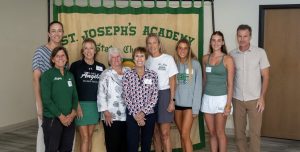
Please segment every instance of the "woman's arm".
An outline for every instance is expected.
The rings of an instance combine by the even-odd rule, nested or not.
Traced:
[[[173,101],[173,100],[175,96],[176,82],[176,75],[172,75],[174,76],[169,77],[170,91],[170,98],[169,105],[167,109],[168,112],[173,112],[175,109],[175,101]]]
[[[227,102],[225,107],[224,114],[227,115],[230,113],[231,109],[231,105],[233,93],[233,87],[234,71],[234,63],[232,57],[228,55],[226,55],[224,59],[224,64],[227,71]]]
[[[52,101],[51,95],[52,97],[52,92],[51,88],[52,88],[51,78],[48,78],[48,75],[43,75],[41,78],[41,93],[42,101],[44,108],[47,108],[54,116],[59,117],[62,113],[59,109],[54,103],[54,101]]]
[[[43,107],[42,102],[40,89],[40,85],[41,71],[39,69],[35,69],[33,72],[33,86],[35,98],[37,111],[37,115],[39,119],[42,119],[43,115]]]
[[[197,60],[193,66],[195,67],[193,67],[195,72],[194,71],[195,79],[193,79],[194,87],[193,99],[192,112],[194,117],[198,115],[200,110],[202,97],[202,69],[200,64]]]
[[[206,82],[206,65],[208,61],[208,55],[204,55],[206,56],[203,56],[202,61],[202,71],[203,75],[202,84],[202,90],[206,89],[205,88]]]

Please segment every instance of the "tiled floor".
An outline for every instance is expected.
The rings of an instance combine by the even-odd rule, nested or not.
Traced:
[[[2,131],[1,133],[0,131],[0,152],[35,152],[35,147],[37,127],[37,123],[33,121],[31,123],[27,124],[21,126],[16,129],[6,132]],[[262,138],[262,152],[300,152],[300,141],[290,140],[277,139],[271,138]],[[234,144],[234,138],[231,136],[229,136],[228,151],[229,152],[235,152],[237,151]],[[207,141],[206,144],[207,145],[204,149],[195,151],[196,152],[208,152],[209,150]]]
[[[32,124],[28,124],[24,125],[23,126],[8,132],[1,132],[0,135],[0,152],[35,152],[36,148],[35,147],[36,141],[37,127],[36,122],[32,122]]]

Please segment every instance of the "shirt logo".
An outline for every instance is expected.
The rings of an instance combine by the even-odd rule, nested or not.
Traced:
[[[80,78],[91,79],[89,80],[97,79],[97,81],[100,77],[100,74],[97,74],[88,72],[84,72],[84,74],[82,74]]]
[[[62,80],[62,78],[60,77],[54,77],[54,80]]]
[[[167,65],[166,64],[162,64],[160,62],[158,65],[158,70],[165,71],[166,71],[166,70]]]

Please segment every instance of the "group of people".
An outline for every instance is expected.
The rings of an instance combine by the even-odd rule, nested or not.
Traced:
[[[239,47],[228,54],[225,43],[224,36],[220,31],[213,32],[210,39],[209,53],[202,58],[202,67],[192,50],[189,41],[185,39],[179,40],[174,48],[175,52],[174,57],[164,52],[163,46],[157,34],[149,34],[146,39],[145,47],[136,47],[131,55],[135,66],[131,69],[122,65],[123,56],[118,48],[109,48],[108,53],[109,67],[105,67],[102,63],[96,61],[96,42],[92,39],[88,38],[83,41],[81,50],[82,58],[69,66],[69,59],[67,50],[61,44],[64,30],[62,23],[53,20],[48,27],[48,43],[38,48],[33,57],[33,81],[39,124],[39,128],[37,140],[37,151],[56,152],[67,152],[72,151],[76,125],[80,134],[80,152],[90,152],[92,147],[92,138],[95,125],[102,121],[105,135],[105,143],[107,152],[138,152],[140,147],[141,152],[150,152],[152,141],[156,152],[171,152],[172,148],[170,135],[171,125],[174,120],[179,132],[182,150],[186,152],[193,152],[192,141],[190,137],[193,121],[198,115],[200,111],[204,113],[204,117],[210,136],[210,148],[212,152],[227,152],[227,138],[225,132],[225,128],[227,117],[233,110],[235,132],[237,147],[240,152],[260,152],[260,130],[265,102],[264,97],[268,87],[269,71],[269,63],[265,51],[260,48],[250,45],[252,31],[249,25],[240,25],[237,30],[237,39]],[[249,128],[250,142],[248,147],[246,135],[247,116],[249,119]]]

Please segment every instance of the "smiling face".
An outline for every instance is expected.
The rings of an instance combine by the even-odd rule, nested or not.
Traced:
[[[214,53],[214,51],[221,51],[222,46],[225,44],[223,39],[222,36],[218,35],[212,35],[210,42],[211,47]]]
[[[82,49],[83,52],[82,53],[85,59],[90,60],[94,60],[94,59],[96,52],[96,46],[91,42],[87,42],[83,44],[83,49],[82,47],[83,51]]]
[[[64,31],[63,33],[63,28],[59,23],[55,23],[51,25],[49,29],[48,34],[50,41],[51,42],[56,43],[60,43],[62,39]]]
[[[56,54],[52,59],[52,63],[53,62],[55,67],[59,69],[64,68],[67,62],[67,56],[63,50],[59,50]]]
[[[118,53],[115,53],[111,54],[111,55],[110,59],[111,57],[110,62],[110,63],[112,67],[119,66],[121,66],[122,62],[121,61],[121,55]]]
[[[144,67],[145,65],[146,57],[145,53],[143,53],[139,51],[137,51],[134,55],[134,59],[135,67],[139,68],[140,67]]]
[[[180,59],[181,60],[185,60],[188,56],[189,51],[189,47],[187,43],[181,42],[180,44],[179,42],[177,49],[177,53]]]
[[[159,49],[160,49],[160,46],[159,41],[156,37],[152,36],[153,37],[149,37],[146,44],[148,50],[151,55],[151,56],[156,57],[160,55],[161,55],[161,53]]]

